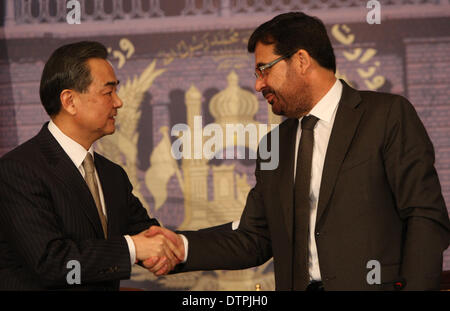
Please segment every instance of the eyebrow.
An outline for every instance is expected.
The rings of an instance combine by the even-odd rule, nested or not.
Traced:
[[[112,81],[108,82],[103,86],[105,87],[110,86],[114,86],[112,87],[119,85],[120,81],[118,80],[116,81]]]

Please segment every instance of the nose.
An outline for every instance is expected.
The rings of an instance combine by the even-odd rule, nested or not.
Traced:
[[[118,96],[116,92],[112,92],[114,93],[114,107],[118,109],[122,107],[123,105],[123,103],[119,96]]]
[[[255,89],[257,92],[261,92],[264,87],[266,86],[265,81],[263,78],[257,78],[255,82]]]

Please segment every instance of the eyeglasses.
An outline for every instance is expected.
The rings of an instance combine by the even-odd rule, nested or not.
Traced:
[[[265,71],[273,66],[282,60],[283,60],[292,56],[295,52],[295,51],[280,57],[276,59],[271,62],[264,65],[262,65],[256,68],[254,75],[255,75],[256,79],[263,79],[265,76]]]

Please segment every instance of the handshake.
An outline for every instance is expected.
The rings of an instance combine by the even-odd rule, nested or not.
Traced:
[[[185,254],[184,244],[181,236],[167,229],[157,226],[151,226],[150,228],[138,234],[131,237],[134,243],[136,252],[136,258],[137,262],[141,262],[142,265],[156,276],[164,275],[171,271],[178,264],[184,260]]]

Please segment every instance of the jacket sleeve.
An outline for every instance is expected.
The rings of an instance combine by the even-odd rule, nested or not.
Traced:
[[[139,199],[133,194],[133,187],[125,171],[119,166],[118,166],[122,174],[126,187],[125,191],[127,196],[127,206],[129,214],[129,219],[128,223],[127,234],[134,235],[139,233],[145,230],[154,225],[159,226],[159,222],[154,218],[150,218],[147,211],[143,206]]]
[[[259,161],[257,161],[255,174],[257,182],[255,187],[249,192],[244,210],[240,220],[239,227],[234,231],[229,223],[218,227],[208,228],[197,231],[185,231],[179,232],[187,237],[189,245],[187,262],[179,267],[176,271],[179,272],[199,270],[217,270],[215,269],[228,270],[243,269],[263,264],[272,257],[272,251],[270,237],[266,217],[264,204],[260,189]]]
[[[406,281],[406,289],[413,290],[435,290],[439,289],[443,252],[449,246],[449,238],[450,224],[437,173],[434,167],[434,149],[424,127],[412,105],[404,97],[396,96],[392,104],[389,116],[386,125],[384,156],[386,173],[395,199],[399,214],[406,224],[402,254],[401,275]]]

